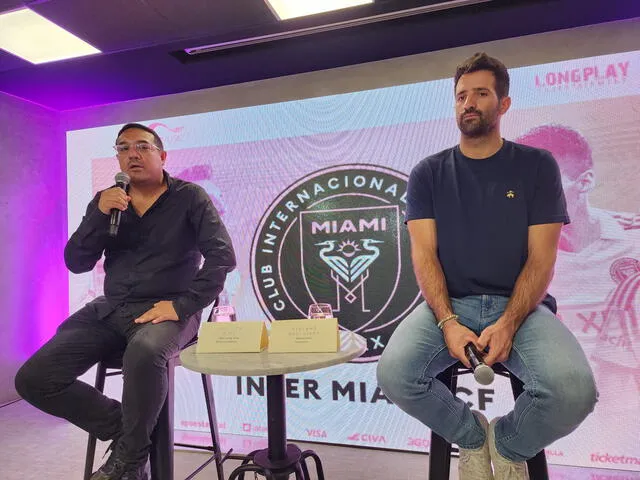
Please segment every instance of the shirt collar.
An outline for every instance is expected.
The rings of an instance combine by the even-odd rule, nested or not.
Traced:
[[[624,237],[624,229],[616,219],[612,215],[605,211],[600,209],[593,209],[592,212],[599,222],[601,231],[600,238],[606,240],[622,240]]]
[[[167,185],[167,189],[168,191],[172,190],[175,183],[175,179],[169,175],[167,171],[163,169],[163,178]]]

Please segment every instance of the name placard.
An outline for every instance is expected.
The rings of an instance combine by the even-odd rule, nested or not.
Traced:
[[[336,318],[322,319],[278,320],[271,323],[269,343],[269,353],[320,353],[337,352],[340,347],[340,339],[338,327],[338,322]]]
[[[227,353],[234,352],[238,353],[259,352],[263,350],[267,345],[268,341],[267,334],[264,322],[260,321],[242,321],[238,322],[211,322],[203,323],[200,328],[196,349],[196,353]]]

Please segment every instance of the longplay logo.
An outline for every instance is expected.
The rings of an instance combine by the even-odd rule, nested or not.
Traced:
[[[552,70],[541,74],[535,75],[534,81],[536,87],[540,88],[545,87],[578,87],[593,86],[610,85],[624,82],[628,77],[630,65],[630,61],[624,61],[598,65],[588,65],[578,68],[558,70]]]

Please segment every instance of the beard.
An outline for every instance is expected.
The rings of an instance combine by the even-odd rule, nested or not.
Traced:
[[[497,126],[498,110],[497,107],[495,110],[485,113],[478,110],[466,111],[457,117],[457,122],[459,129],[464,136],[471,138],[477,138],[485,136],[494,130]],[[473,113],[478,115],[477,117],[466,119],[466,120],[462,118],[469,113]]]

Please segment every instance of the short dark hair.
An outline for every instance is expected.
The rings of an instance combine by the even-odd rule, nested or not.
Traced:
[[[139,129],[149,133],[153,135],[155,145],[163,151],[164,149],[163,143],[161,139],[157,133],[152,129],[144,125],[137,123],[128,123],[121,128],[118,133],[116,138],[116,142],[123,132],[130,129]]]
[[[508,72],[504,64],[497,59],[489,56],[483,52],[479,52],[467,59],[457,67],[454,79],[454,91],[457,86],[458,81],[462,75],[484,70],[489,71],[495,76],[496,95],[501,99],[509,95],[510,80]]]

